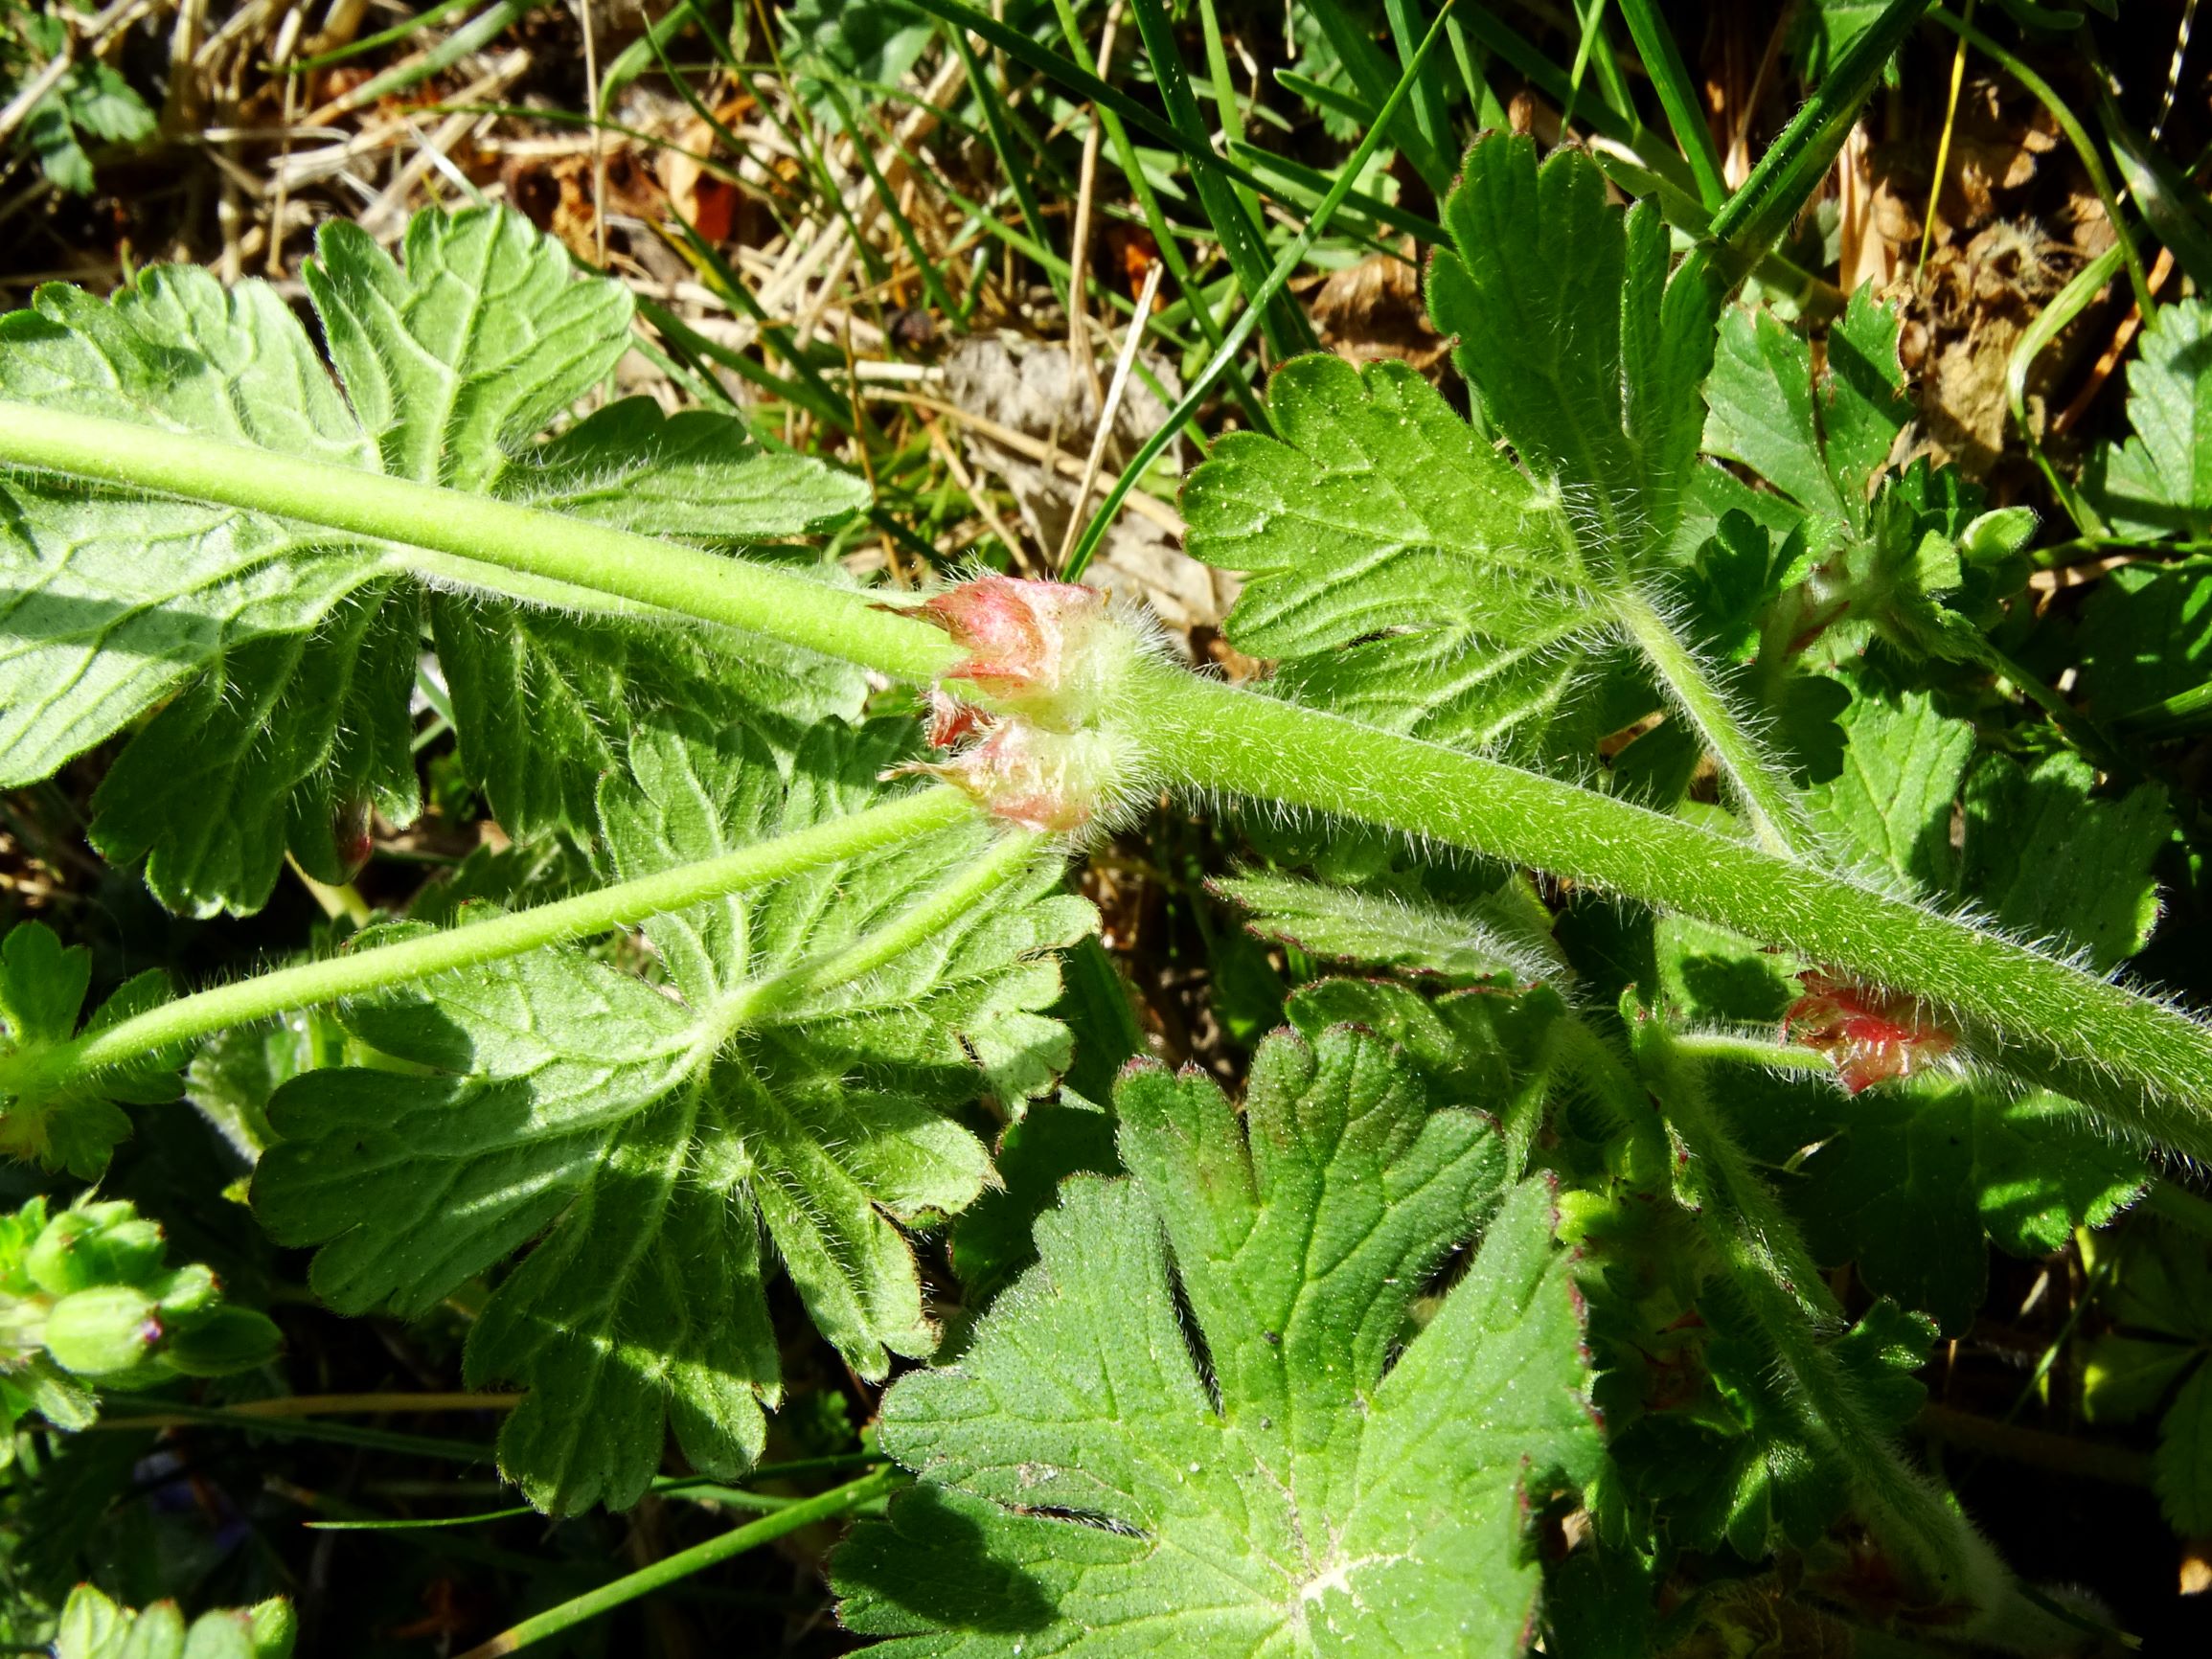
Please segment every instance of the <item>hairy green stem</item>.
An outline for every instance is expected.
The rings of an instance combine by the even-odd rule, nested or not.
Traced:
[[[1658,676],[1663,689],[1697,732],[1719,766],[1732,795],[1744,809],[1762,848],[1780,856],[1803,857],[1810,850],[1813,832],[1786,775],[1745,725],[1699,656],[1649,600],[1632,592],[1617,602],[1616,610],[1626,629]]]
[[[111,1067],[233,1027],[584,937],[776,881],[801,872],[863,854],[960,823],[976,812],[967,795],[941,784],[838,819],[740,850],[568,898],[420,937],[265,974],[170,1002],[109,1027],[86,1032],[70,1042],[0,1058],[0,1096],[30,1097]],[[995,868],[1008,857],[1034,855],[1034,836],[1009,836],[1018,853],[994,849],[976,868]],[[865,947],[893,931],[860,942]]]
[[[1154,782],[1244,796],[1350,818],[1535,869],[1768,941],[1946,1010],[1976,1052],[2087,1103],[2128,1128],[2198,1158],[2212,1158],[2212,1033],[2178,1011],[1990,932],[1635,805],[1520,769],[1227,686],[1149,660],[1132,670],[1122,715]],[[392,560],[408,558],[407,544],[769,635],[905,679],[927,682],[950,670],[961,651],[944,633],[878,607],[861,593],[503,502],[137,425],[0,402],[0,462],[278,513],[376,538]]]
[[[840,1518],[889,1493],[901,1478],[895,1469],[884,1468],[810,1498],[792,1503],[761,1519],[671,1556],[530,1618],[469,1650],[462,1659],[494,1659],[572,1630],[585,1622],[752,1549],[817,1522]]]
[[[2197,1157],[2212,1157],[2212,1032],[2177,1011],[2005,938],[1855,883],[1833,871],[1778,857],[1679,819],[1492,761],[1148,663],[1136,671],[1127,696],[1130,728],[1141,733],[1154,776],[1167,783],[1343,816],[1545,872],[1792,948],[1825,965],[1939,1006],[1959,1023],[1971,1048],[2103,1110],[2124,1126]]]
[[[494,499],[158,428],[0,400],[0,460],[15,466],[280,515],[404,546],[391,554],[406,563],[410,549],[425,549],[775,637],[908,679],[927,679],[948,669],[959,653],[941,632],[880,609],[864,595],[789,573]],[[450,578],[449,563],[426,564],[425,574]]]
[[[1676,1199],[1698,1222],[1752,1315],[1793,1408],[1797,1429],[1814,1454],[1848,1481],[1856,1511],[1914,1588],[1939,1604],[1970,1606],[1986,1615],[2010,1598],[2010,1578],[1987,1545],[1931,1486],[1905,1465],[1823,1335],[1836,1322],[1837,1309],[1821,1275],[1775,1194],[1734,1141],[1711,1101],[1701,1065],[1676,1048],[1661,1021],[1648,1020],[1634,1032],[1638,1065],[1657,1100],[1676,1147]]]
[[[1766,1040],[1726,1032],[1692,1031],[1675,1033],[1674,1044],[1680,1053],[1702,1063],[1719,1062],[1798,1075],[1835,1077],[1835,1062],[1822,1051]]]

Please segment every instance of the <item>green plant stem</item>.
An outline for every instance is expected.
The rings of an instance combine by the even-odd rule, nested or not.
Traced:
[[[775,881],[804,871],[872,852],[960,823],[977,810],[961,791],[941,785],[747,848],[564,899],[420,937],[281,970],[191,995],[61,1044],[0,1058],[0,1095],[27,1096],[234,1026],[585,937]],[[1010,836],[1019,854],[998,849],[976,864],[978,870],[995,870],[1007,856],[1033,856],[1035,837]],[[903,918],[895,926],[871,935],[832,963],[905,930]],[[943,906],[924,904],[933,920]]]
[[[2126,246],[2117,242],[2075,275],[2022,333],[2007,364],[2006,386],[2009,406],[2016,424],[2044,478],[2084,538],[2104,538],[2107,526],[2046,455],[2027,416],[2026,380],[2034,362],[2072,320],[2089,306],[2125,261]]]
[[[1924,1407],[1911,1427],[1932,1439],[2069,1477],[2148,1489],[2153,1483],[2153,1455],[2081,1438],[2020,1427],[1961,1410],[1931,1403]]]
[[[1052,842],[1049,836],[1028,831],[1003,833],[990,850],[891,920],[826,957],[799,963],[784,973],[758,982],[733,998],[732,1022],[755,1022],[768,1017],[778,1009],[819,990],[856,982],[952,925],[992,893],[1034,862]]]
[[[1835,1078],[1835,1062],[1822,1051],[1765,1040],[1726,1032],[1689,1031],[1676,1033],[1673,1041],[1682,1054],[1702,1063],[1724,1063],[1800,1075]]]
[[[1340,815],[1535,869],[1768,941],[1949,1011],[1973,1050],[2101,1110],[2114,1123],[2194,1157],[2212,1157],[2212,1032],[2169,1008],[1995,935],[1659,813],[1516,768],[1147,663],[1133,670],[1123,711],[1156,782]],[[961,652],[942,632],[878,608],[863,594],[499,501],[136,425],[0,402],[0,461],[271,512],[372,537],[363,557],[408,564],[408,542],[476,561],[490,586],[514,569],[769,635],[924,684],[950,670]]]
[[[888,1467],[788,1506],[749,1524],[672,1556],[525,1620],[463,1655],[461,1659],[496,1659],[573,1629],[587,1621],[743,1553],[819,1521],[837,1519],[889,1493],[901,1477]]]
[[[1782,858],[1664,814],[1501,763],[1150,664],[1136,670],[1126,697],[1131,728],[1142,733],[1155,777],[1186,786],[1342,816],[1536,869],[1795,949],[1817,962],[1940,1006],[1959,1023],[1970,1048],[2102,1110],[2120,1125],[2199,1158],[2212,1154],[2212,1032],[2177,1011],[1987,931],[1856,884],[1832,871]]]
[[[1663,1023],[1653,1018],[1637,1027],[1633,1043],[1640,1069],[1661,1106],[1675,1148],[1676,1198],[1700,1227],[1753,1317],[1794,1411],[1798,1432],[1818,1458],[1848,1481],[1857,1511],[1912,1586],[1940,1604],[1964,1605],[1986,1615],[2012,1598],[2009,1575],[1963,1518],[1902,1460],[1820,1330],[1836,1323],[1836,1306],[1800,1237],[1770,1188],[1753,1169],[1713,1105],[1701,1067],[1675,1046]]]
[[[944,633],[880,608],[866,596],[800,576],[494,499],[162,429],[0,400],[0,458],[18,466],[61,472],[134,489],[226,504],[350,532],[381,545],[364,549],[364,558],[414,566],[449,580],[459,570],[448,561],[422,561],[411,550],[425,549],[473,562],[490,586],[527,599],[501,573],[558,581],[778,638],[902,677],[925,681],[950,667],[960,653]]]
[[[1729,791],[1745,812],[1761,847],[1778,856],[1804,857],[1811,849],[1813,831],[1787,778],[1744,722],[1695,650],[1678,634],[1657,608],[1640,594],[1629,594],[1615,607],[1623,625],[1657,674],[1671,700],[1695,729],[1719,766]]]

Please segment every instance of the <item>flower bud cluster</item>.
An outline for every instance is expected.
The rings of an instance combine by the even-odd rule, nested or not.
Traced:
[[[1144,647],[1137,629],[1112,610],[1106,594],[1089,586],[985,576],[945,590],[914,613],[943,629],[969,654],[944,676],[960,687],[933,692],[928,738],[934,746],[953,751],[949,759],[914,767],[961,787],[996,815],[1033,830],[1060,834],[1081,830],[1106,815],[1126,796],[1135,764],[1134,746],[1115,724],[1116,705],[1126,673]]]
[[[178,1375],[217,1375],[248,1369],[274,1357],[282,1342],[277,1329],[263,1314],[229,1304],[216,1276],[204,1265],[167,1266],[164,1234],[125,1201],[80,1202],[49,1218],[44,1198],[35,1198],[13,1215],[0,1217],[0,1417],[11,1418],[20,1399],[43,1407],[41,1384],[79,1382],[103,1388],[144,1388]]]
[[[1873,987],[1815,970],[1798,976],[1805,992],[1784,1014],[1784,1039],[1829,1055],[1846,1090],[1855,1095],[1874,1084],[1907,1077],[1949,1056],[1956,1045],[1955,1034],[1935,1024],[1916,1001]]]

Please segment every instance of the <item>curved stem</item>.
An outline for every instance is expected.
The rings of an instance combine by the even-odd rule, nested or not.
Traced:
[[[2048,485],[2083,537],[2105,538],[2107,528],[2101,517],[2048,458],[2029,420],[2026,404],[2026,380],[2034,362],[2074,318],[2089,306],[2123,264],[2126,243],[2117,243],[2076,273],[2021,334],[2007,364],[2006,384],[2008,403],[2016,424]]]
[[[1835,1063],[1824,1052],[1725,1032],[1693,1030],[1676,1032],[1672,1038],[1676,1049],[1685,1056],[1704,1063],[1722,1062],[1800,1076],[1835,1078]]]
[[[565,899],[324,961],[306,964],[187,996],[61,1044],[0,1058],[0,1095],[28,1096],[231,1027],[591,935],[749,889],[938,830],[971,817],[976,809],[966,794],[940,784],[833,821],[740,850]],[[978,867],[992,867],[1004,853],[992,852]],[[1011,837],[1029,857],[1028,837]]]
[[[1539,870],[1767,941],[1946,1010],[1987,1057],[2088,1103],[2131,1129],[2201,1158],[2212,1155],[2212,1032],[2177,1011],[1997,935],[1857,884],[1835,872],[1764,852],[1680,820],[1516,768],[1148,663],[1134,671],[1128,696],[1129,726],[1141,734],[1154,776],[1170,783],[1340,815]]]
[[[947,670],[960,653],[941,632],[880,608],[865,595],[786,572],[495,499],[148,426],[0,400],[0,459],[15,466],[275,514],[348,532],[386,545],[363,556],[412,564],[412,548],[446,555],[764,634],[902,677],[926,680]],[[449,560],[422,561],[422,574],[452,579]]]
[[[1661,1021],[1645,1021],[1635,1032],[1635,1057],[1658,1102],[1676,1147],[1675,1184],[1678,1203],[1696,1219],[1751,1313],[1793,1410],[1796,1430],[1813,1453],[1849,1483],[1855,1509],[1915,1588],[1942,1604],[1970,1606],[1986,1615],[2013,1598],[2009,1576],[1987,1545],[1928,1483],[1906,1466],[1819,1329],[1836,1325],[1837,1308],[1816,1266],[1771,1188],[1755,1171],[1714,1108],[1700,1065],[1677,1048]]]
[[[1803,857],[1811,851],[1812,830],[1785,774],[1746,726],[1699,656],[1649,600],[1633,592],[1618,601],[1616,613],[1656,673],[1666,693],[1698,733],[1727,782],[1729,791],[1747,815],[1761,848],[1779,856]]]
[[[677,1553],[527,1619],[464,1654],[462,1659],[496,1659],[571,1630],[586,1621],[742,1553],[819,1521],[837,1519],[873,1501],[887,1495],[901,1478],[896,1469],[884,1468],[813,1497],[794,1502],[761,1519]]]

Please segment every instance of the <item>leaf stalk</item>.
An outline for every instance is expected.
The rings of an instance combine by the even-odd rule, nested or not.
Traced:
[[[0,1096],[32,1097],[124,1063],[238,1026],[586,937],[771,883],[801,872],[861,855],[958,824],[977,812],[966,794],[939,784],[850,815],[739,850],[564,899],[369,949],[268,973],[166,1003],[111,1026],[87,1032],[69,1042],[0,1058]],[[998,870],[1009,853],[994,852],[978,861],[978,870]],[[1013,836],[1019,857],[1031,856],[1033,837]],[[872,935],[855,947],[875,945],[879,936]]]

